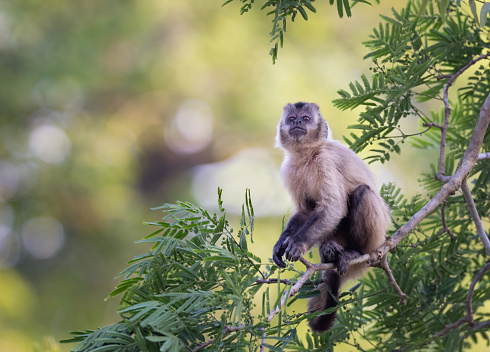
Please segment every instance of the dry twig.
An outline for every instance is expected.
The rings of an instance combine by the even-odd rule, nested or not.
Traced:
[[[402,304],[405,304],[407,296],[406,295],[401,289],[397,283],[390,268],[388,264],[387,258],[387,254],[380,259],[379,267],[384,270],[388,277],[390,285],[394,287],[400,297],[400,301],[398,301]]]
[[[232,326],[228,326],[230,325],[226,326],[224,331],[222,332],[220,336],[222,337],[229,333],[229,332],[233,332],[238,331],[244,328],[244,325]],[[191,351],[192,352],[196,352],[205,348],[213,343],[217,339],[215,338],[217,337],[213,338],[200,345]]]
[[[468,188],[466,177],[461,186],[465,200],[471,216],[476,227],[478,235],[485,249],[487,256],[490,256],[490,242],[488,237],[484,230],[482,222],[480,218],[470,191],[469,186]]]
[[[475,276],[472,282],[468,291],[466,302],[466,306],[468,321],[469,325],[473,327],[475,326],[474,318],[473,317],[472,300],[475,287],[477,283],[482,277],[485,273],[487,271],[490,269],[490,263],[487,263]]]

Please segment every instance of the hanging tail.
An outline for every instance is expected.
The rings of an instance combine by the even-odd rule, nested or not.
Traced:
[[[335,270],[325,270],[322,275],[324,282],[319,285],[320,294],[309,299],[308,304],[308,312],[317,312],[322,311],[337,305],[337,304],[341,282],[340,277]],[[334,324],[336,316],[336,311],[316,317],[308,323],[314,332],[320,333],[329,330]],[[327,285],[330,288],[331,294],[328,289]]]

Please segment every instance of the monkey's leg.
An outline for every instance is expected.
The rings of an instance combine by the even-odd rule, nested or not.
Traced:
[[[318,214],[312,213],[306,221],[296,233],[290,236],[286,239],[284,243],[285,249],[285,254],[286,258],[290,261],[297,261],[301,255],[303,255],[314,243],[313,239],[308,234],[309,229],[317,222],[319,218]]]
[[[341,228],[338,229],[344,233],[338,234],[345,238],[347,244],[339,260],[337,272],[342,276],[347,271],[349,262],[365,253],[366,244],[371,236],[369,223],[372,221],[369,211],[370,204],[369,196],[372,191],[367,185],[361,185],[352,192],[349,197],[349,202],[348,213],[342,224]]]
[[[283,268],[287,266],[282,259],[286,251],[287,245],[287,239],[293,235],[303,226],[307,219],[305,215],[297,213],[292,216],[287,225],[285,229],[280,236],[273,249],[273,260],[275,264]]]
[[[337,272],[338,270],[339,275],[341,275],[345,274],[348,268],[349,264],[350,261],[362,255],[363,254],[355,250],[349,249],[346,248],[340,257],[338,263]]]

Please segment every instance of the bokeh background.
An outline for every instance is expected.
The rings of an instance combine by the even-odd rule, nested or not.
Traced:
[[[347,126],[356,122],[357,112],[340,112],[331,106],[337,90],[368,71],[369,62],[361,59],[367,52],[361,43],[377,23],[379,13],[387,13],[398,1],[371,7],[363,4],[353,7],[353,17],[341,19],[327,1],[315,1],[318,12],[307,22],[300,18],[288,28],[285,44],[274,66],[268,53],[271,18],[258,8],[240,17],[238,3],[221,7],[223,1],[161,0],[130,1],[112,0],[15,0],[0,3],[0,351],[18,352],[53,349],[69,350],[73,345],[57,346],[56,341],[69,337],[69,331],[101,326],[117,321],[117,299],[104,300],[118,282],[113,279],[133,256],[148,249],[133,243],[153,231],[143,222],[160,220],[162,214],[149,208],[184,199],[215,210],[218,186],[223,188],[224,205],[230,216],[240,213],[246,188],[250,188],[257,218],[254,251],[266,261],[281,228],[282,217],[289,214],[290,202],[277,174],[283,153],[274,147],[275,129],[284,103],[302,100],[318,102],[337,139],[347,132]],[[408,193],[417,191],[417,174],[428,165],[429,155],[420,156],[405,148],[401,156],[384,165],[372,165],[379,183],[394,181]],[[409,128],[416,128],[416,121],[408,121]]]

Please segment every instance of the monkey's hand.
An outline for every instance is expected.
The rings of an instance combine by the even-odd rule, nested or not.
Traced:
[[[282,259],[286,249],[285,242],[280,239],[279,239],[273,248],[273,260],[275,264],[282,268],[286,268],[286,265]]]
[[[298,236],[289,236],[284,242],[286,259],[290,261],[297,261],[304,253],[308,251],[309,247],[310,247],[306,242],[300,241],[296,238]]]

